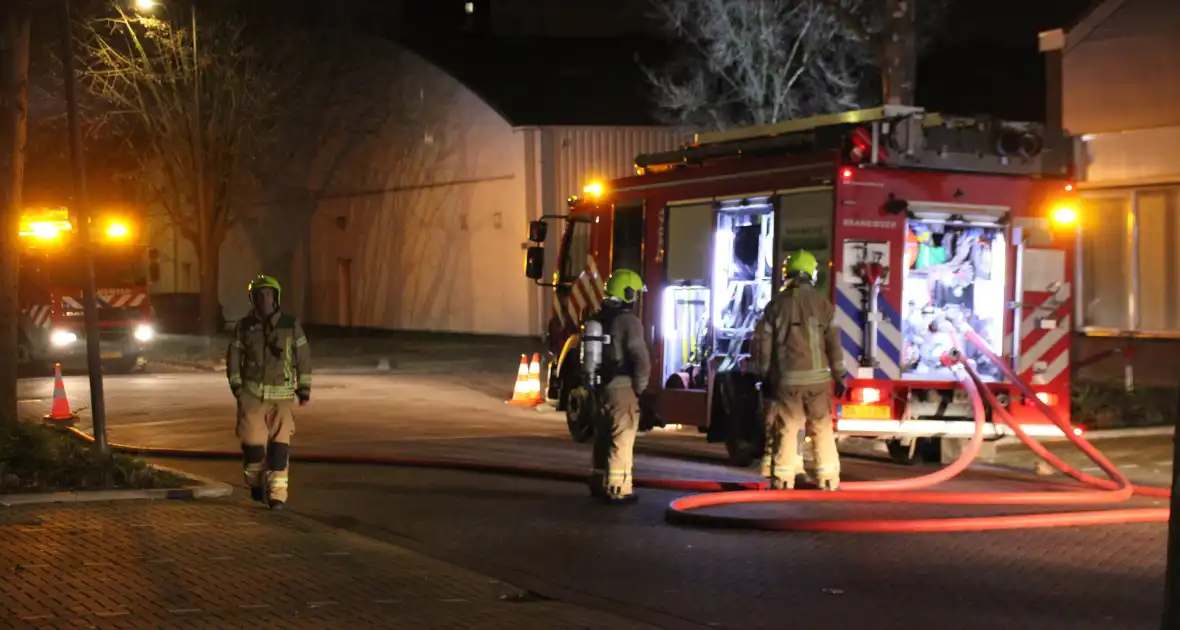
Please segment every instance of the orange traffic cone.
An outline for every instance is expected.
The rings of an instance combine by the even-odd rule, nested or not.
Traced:
[[[61,368],[59,362],[55,367],[54,373],[55,377],[53,396],[50,414],[43,416],[43,421],[56,426],[73,426],[78,420],[78,416],[70,408],[64,386]]]
[[[516,380],[512,399],[505,401],[509,404],[524,406],[531,406],[534,402],[530,389],[529,364],[526,355],[522,354]]]
[[[539,354],[534,352],[529,367],[529,373],[528,377],[529,393],[534,404],[539,404],[544,402],[540,379],[540,369]]]

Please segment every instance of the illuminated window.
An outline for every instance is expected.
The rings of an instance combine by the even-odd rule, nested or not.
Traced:
[[[464,7],[466,13],[470,15],[474,13],[475,7],[475,2],[465,2]]]

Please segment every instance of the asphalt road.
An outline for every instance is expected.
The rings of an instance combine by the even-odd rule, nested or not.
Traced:
[[[665,525],[662,510],[675,493],[648,490],[638,505],[620,509],[591,504],[580,485],[502,476],[376,466],[300,465],[293,469],[291,509],[333,525],[414,548],[497,577],[544,596],[606,609],[665,628],[969,628],[1106,628],[1122,630],[1158,628],[1166,531],[1162,525],[1138,525],[990,533],[922,535],[815,535],[693,530]],[[505,406],[502,401],[512,377],[456,374],[318,374],[312,405],[300,410],[295,448],[335,454],[465,458],[584,471],[589,447],[570,443],[559,416]],[[112,441],[154,446],[235,449],[232,404],[222,375],[207,373],[169,373],[107,378],[106,385]],[[697,435],[653,434],[642,438],[636,474],[704,478],[749,479],[752,472],[720,466],[721,448],[704,444]],[[756,511],[896,517],[945,514],[945,509],[884,506],[850,508],[779,505]],[[976,491],[1035,488],[1027,482],[971,472],[947,488]],[[22,413],[33,418],[48,410],[51,379],[21,382]],[[878,463],[845,459],[845,479],[875,479],[923,472]],[[168,464],[240,485],[240,465],[231,462],[172,461]],[[87,398],[85,378],[69,377],[65,384],[74,406]],[[954,513],[994,513],[988,507]]]

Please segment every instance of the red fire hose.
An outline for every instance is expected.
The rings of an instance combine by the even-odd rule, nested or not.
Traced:
[[[1168,498],[1171,490],[1134,485],[1104,456],[1036,396],[973,330],[965,329],[963,335],[1000,369],[1064,434],[1111,478],[1105,481],[1074,469],[1027,435],[958,352],[946,362],[961,373],[961,382],[971,398],[976,427],[968,446],[953,464],[930,474],[908,479],[842,483],[840,493],[811,490],[766,490],[762,483],[685,480],[657,478],[635,478],[636,487],[708,493],[687,496],[674,500],[666,509],[666,520],[675,524],[782,531],[866,532],[945,532],[1060,527],[1103,524],[1167,522],[1169,508],[1110,509],[995,516],[896,520],[820,519],[797,517],[752,517],[701,512],[705,508],[739,504],[802,502],[967,505],[1102,505],[1126,502],[1133,496]],[[985,398],[1001,421],[1008,425],[1023,443],[1061,472],[1085,484],[1073,491],[976,493],[914,492],[952,479],[968,467],[982,448],[985,422]],[[584,474],[545,468],[460,460],[311,454],[292,454],[293,461],[311,463],[389,465],[514,475],[562,481],[586,482]],[[235,451],[175,449],[111,444],[112,450],[135,455],[173,458],[238,459],[242,455]],[[71,428],[70,432],[86,440],[94,440],[87,433]]]

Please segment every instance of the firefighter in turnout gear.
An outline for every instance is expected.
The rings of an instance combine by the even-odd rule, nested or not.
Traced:
[[[755,367],[762,379],[761,391],[764,405],[767,433],[766,448],[762,468],[773,489],[793,489],[797,475],[803,474],[803,448],[810,428],[814,447],[816,480],[821,489],[834,490],[839,486],[840,463],[836,446],[832,409],[832,387],[834,382],[837,398],[842,397],[845,390],[843,356],[839,330],[834,321],[835,310],[832,302],[814,287],[818,272],[818,262],[810,252],[799,250],[789,256],[785,266],[787,280],[782,291],[772,299],[756,326],[752,346]]]
[[[237,434],[242,446],[246,481],[250,488],[253,499],[267,504],[272,509],[282,509],[288,497],[288,475],[291,438],[295,431],[293,410],[296,402],[300,405],[309,403],[312,374],[308,342],[301,325],[295,317],[281,313],[281,287],[275,278],[261,274],[248,286],[252,312],[238,322],[228,349],[226,370],[230,388],[238,403]]]
[[[640,318],[632,311],[640,293],[646,290],[639,274],[631,270],[619,269],[612,273],[605,286],[606,297],[601,310],[586,324],[583,339],[583,371],[591,378],[588,383],[595,392],[595,398],[602,401],[603,409],[594,432],[593,467],[589,483],[592,496],[614,503],[630,502],[637,498],[633,491],[632,480],[633,449],[639,425],[639,398],[647,388],[650,376],[651,362]]]

